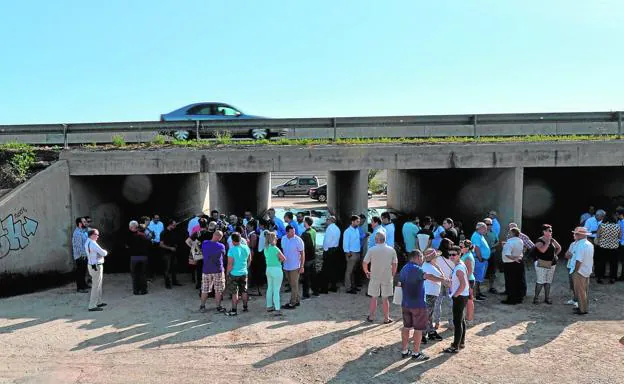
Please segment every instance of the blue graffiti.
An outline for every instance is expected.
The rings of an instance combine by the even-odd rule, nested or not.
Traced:
[[[2,232],[0,235],[0,259],[6,257],[10,251],[16,251],[25,249],[30,243],[33,237],[35,236],[39,223],[35,220],[26,216],[16,221],[15,221],[14,216],[11,214],[0,221]]]

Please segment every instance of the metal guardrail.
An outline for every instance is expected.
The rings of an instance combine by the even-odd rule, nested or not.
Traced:
[[[586,123],[617,123],[617,135],[622,136],[622,112],[612,112],[545,113],[503,114],[447,115],[399,116],[315,118],[242,119],[222,120],[166,122],[155,121],[53,124],[0,125],[0,135],[24,135],[63,134],[65,147],[68,145],[67,136],[73,134],[130,132],[169,132],[177,130],[187,130],[195,133],[197,138],[202,133],[235,129],[252,129],[256,128],[277,129],[283,128],[294,129],[332,129],[336,140],[338,130],[346,128],[405,127],[458,125],[473,127],[471,134],[458,134],[458,136],[478,136],[477,127],[482,125],[503,124]],[[595,135],[601,135],[605,132],[596,130]],[[523,135],[521,131],[512,135]]]

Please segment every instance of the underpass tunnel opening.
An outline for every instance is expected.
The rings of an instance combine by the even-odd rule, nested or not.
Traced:
[[[490,210],[496,210],[502,227],[512,221],[517,221],[519,216],[519,201],[521,197],[522,179],[522,170],[514,168],[502,168],[500,169],[449,169],[427,170],[388,170],[388,207],[395,209],[408,216],[418,216],[422,222],[424,216],[431,216],[441,225],[444,218],[451,217],[455,222],[460,221],[467,238],[473,233],[476,223],[483,220]]]
[[[202,209],[202,197],[207,193],[200,188],[200,174],[141,175],[97,176],[72,176],[70,180],[73,216],[91,216],[94,227],[100,231],[99,244],[110,252],[106,260],[106,271],[115,272],[129,272],[129,255],[126,254],[124,244],[128,231],[128,223],[132,220],[138,220],[143,216],[151,217],[155,214],[159,214],[165,226],[167,219],[171,218],[183,223],[179,226],[181,242],[186,228],[186,220]],[[183,247],[178,247],[181,253]]]
[[[590,205],[598,209],[604,209],[608,214],[612,214],[618,206],[624,206],[624,167],[594,167],[560,168],[548,167],[546,168],[525,168],[523,200],[523,231],[533,239],[540,237],[540,226],[545,223],[553,225],[553,237],[559,241],[564,248],[573,241],[571,231],[580,224],[580,216],[587,211]]]

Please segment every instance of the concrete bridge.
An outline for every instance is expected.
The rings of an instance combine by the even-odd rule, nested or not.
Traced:
[[[403,145],[389,144],[361,145],[334,145],[303,147],[278,146],[187,149],[95,151],[75,150],[62,152],[58,162],[0,200],[4,234],[0,239],[0,273],[38,273],[51,270],[65,272],[71,269],[70,240],[74,216],[90,215],[101,230],[103,242],[111,241],[110,236],[124,229],[127,218],[157,211],[164,216],[187,217],[201,210],[217,209],[223,212],[242,213],[246,208],[260,213],[270,206],[271,172],[327,171],[329,208],[344,220],[351,214],[365,211],[367,207],[367,170],[372,169],[388,169],[388,206],[407,213],[463,218],[469,234],[475,220],[491,209],[497,210],[502,224],[512,221],[528,224],[547,222],[559,225],[559,232],[567,232],[590,203],[608,208],[623,201],[624,141],[608,141],[472,144]],[[561,233],[564,241],[570,233]]]

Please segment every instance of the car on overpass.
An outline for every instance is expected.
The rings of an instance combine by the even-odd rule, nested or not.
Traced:
[[[309,192],[308,196],[312,199],[317,200],[320,202],[326,202],[327,200],[327,184],[323,184],[317,188],[310,188]],[[368,199],[372,199],[373,195],[372,191],[368,190]]]
[[[164,122],[185,121],[215,121],[219,120],[224,121],[233,120],[248,119],[253,120],[268,119],[265,117],[246,114],[240,110],[228,104],[219,102],[203,102],[188,105],[168,113],[160,115],[160,120]],[[234,136],[243,137],[250,137],[256,140],[268,139],[272,136],[284,136],[289,130],[278,128],[269,129],[261,127],[249,129],[233,127],[227,130]],[[191,136],[191,132],[184,129],[173,131],[168,133],[178,140],[188,140]],[[215,136],[214,132],[210,132],[209,135]]]

